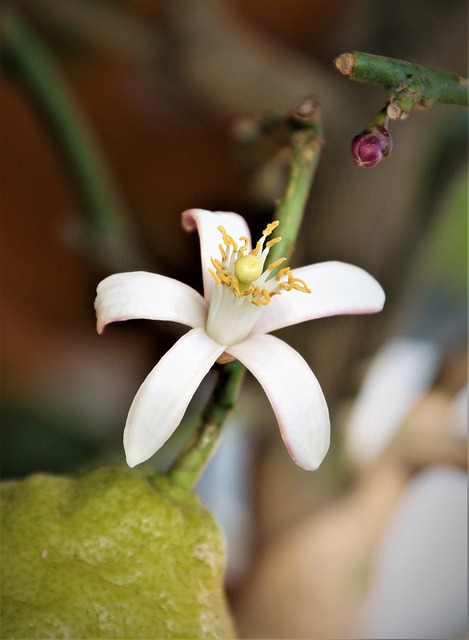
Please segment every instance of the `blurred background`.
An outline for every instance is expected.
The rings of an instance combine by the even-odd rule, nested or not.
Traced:
[[[258,164],[239,144],[239,133],[270,112],[287,113],[305,94],[320,97],[326,141],[292,266],[337,259],[359,265],[378,278],[388,296],[381,315],[319,319],[278,333],[309,362],[324,389],[332,417],[332,449],[318,472],[306,472],[295,466],[284,449],[271,409],[256,381],[248,377],[219,451],[201,481],[198,489],[226,533],[228,545],[227,592],[241,638],[464,638],[466,633],[467,271],[467,114],[464,109],[437,106],[389,126],[395,144],[391,157],[368,171],[353,165],[349,143],[383,107],[387,98],[383,89],[346,80],[333,68],[333,58],[348,49],[381,54],[467,75],[467,3],[463,0],[150,0],[6,0],[2,7],[1,147],[2,283],[2,472],[4,479],[36,472],[73,473],[102,464],[124,463],[122,433],[128,408],[144,377],[183,331],[179,326],[142,321],[112,325],[101,338],[96,335],[93,302],[97,283],[110,273],[132,269],[153,270],[201,288],[197,238],[181,231],[180,213],[189,207],[237,211],[246,217],[255,238],[270,219],[285,180],[281,154]],[[172,440],[150,463],[163,471],[194,424],[212,386],[209,375]]]

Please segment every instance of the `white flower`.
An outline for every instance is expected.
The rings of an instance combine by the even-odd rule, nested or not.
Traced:
[[[264,389],[275,413],[284,442],[293,460],[301,467],[312,470],[320,465],[329,448],[330,428],[328,409],[320,385],[304,359],[283,341],[267,333],[281,328],[315,318],[343,314],[373,313],[382,309],[385,297],[381,286],[364,270],[345,263],[327,262],[292,270],[279,267],[283,259],[266,265],[269,249],[277,240],[266,240],[278,223],[269,224],[255,248],[250,249],[250,233],[245,221],[239,214],[192,209],[181,214],[185,230],[198,230],[200,241],[204,297],[187,285],[165,276],[144,272],[134,272],[110,275],[98,285],[96,299],[97,329],[100,334],[109,322],[143,318],[179,322],[192,328],[161,359],[142,384],[130,408],[124,433],[124,446],[128,465],[132,467],[150,458],[172,434],[179,424],[192,397],[202,380],[217,360],[239,359],[258,380]]]

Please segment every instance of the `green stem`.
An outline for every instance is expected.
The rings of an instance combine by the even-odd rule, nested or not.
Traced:
[[[17,76],[44,120],[56,143],[88,221],[87,243],[98,259],[122,265],[122,256],[128,264],[137,253],[131,241],[124,208],[121,204],[99,149],[68,89],[60,71],[53,58],[38,36],[26,24],[17,11],[10,6],[4,10],[2,18],[2,37],[7,67]]]
[[[391,92],[388,110],[388,114],[391,119],[398,119],[403,117],[414,108],[427,108],[436,103],[469,107],[468,79],[463,77],[456,73],[433,69],[401,60],[356,51],[341,54],[334,61],[335,66],[344,76],[357,81],[378,85]]]
[[[234,407],[241,388],[245,373],[245,368],[238,360],[222,366],[219,375],[214,391],[202,415],[200,423],[191,440],[176,459],[168,473],[171,480],[180,485],[191,487],[195,485],[214,451],[219,439],[221,428],[227,416]]]
[[[289,172],[285,189],[277,204],[274,218],[281,222],[271,237],[281,236],[282,240],[271,248],[268,261],[272,262],[282,257],[290,258],[293,252],[319,160],[323,144],[323,134],[320,119],[320,111],[317,99],[309,97],[300,103],[292,115],[293,129],[290,138],[291,156]],[[272,275],[275,275],[277,270],[273,270]]]
[[[387,104],[368,124],[365,128],[363,132],[372,132],[378,126],[382,126],[386,128],[388,127],[389,116],[387,114]]]
[[[301,223],[323,143],[319,115],[319,106],[316,100],[309,97],[300,103],[289,117],[278,122],[278,126],[283,128],[287,126],[290,132],[291,156],[289,174],[283,195],[278,204],[274,218],[280,221],[282,241],[272,246],[269,256],[274,261],[279,257],[291,255]],[[215,389],[205,409],[198,427],[190,442],[174,462],[168,472],[168,477],[176,483],[185,487],[193,487],[202,473],[219,440],[220,432],[225,419],[236,403],[245,374],[245,367],[238,361],[234,361],[220,367],[219,375]],[[265,134],[271,133],[269,127]]]

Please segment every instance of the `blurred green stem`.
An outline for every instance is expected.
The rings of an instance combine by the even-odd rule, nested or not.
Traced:
[[[293,250],[301,223],[323,143],[319,104],[315,98],[308,97],[304,99],[286,119],[278,120],[278,127],[288,126],[290,133],[291,157],[289,174],[283,194],[277,206],[274,218],[280,221],[279,229],[283,240],[273,245],[269,254],[269,260],[273,261],[282,256],[290,257]],[[196,484],[218,443],[221,429],[225,419],[236,403],[245,374],[245,368],[238,360],[220,366],[218,379],[213,393],[202,415],[200,423],[193,437],[174,462],[168,472],[168,476],[177,483],[186,487],[190,487]]]
[[[10,5],[3,10],[1,30],[6,67],[16,77],[29,95],[35,107],[43,118],[57,145],[88,221],[88,227],[85,242],[97,260],[107,262],[109,266],[123,266],[122,262],[129,263],[135,261],[136,251],[129,232],[126,214],[117,194],[99,149],[79,111],[53,58],[40,39]]]
[[[342,75],[354,80],[378,85],[391,92],[387,109],[388,116],[392,119],[400,119],[404,117],[414,108],[427,108],[437,103],[467,107],[469,103],[468,79],[455,73],[437,70],[401,60],[355,51],[342,53],[333,61],[336,67]]]

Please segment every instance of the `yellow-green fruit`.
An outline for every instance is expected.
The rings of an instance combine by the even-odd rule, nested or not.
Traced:
[[[111,467],[90,472],[76,479],[37,474],[20,481],[2,482],[2,639],[90,638],[147,638],[230,638],[234,635],[223,592],[224,551],[222,538],[212,518],[192,492],[170,484],[165,477]]]

